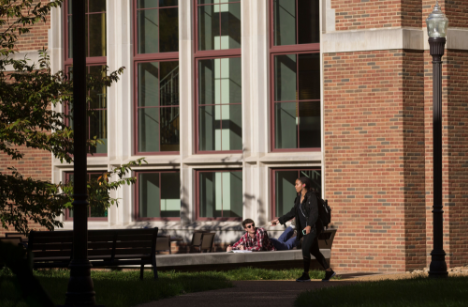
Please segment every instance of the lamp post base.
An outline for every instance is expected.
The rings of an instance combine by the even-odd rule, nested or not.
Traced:
[[[429,270],[429,277],[434,278],[441,278],[448,277],[447,267],[445,259],[445,253],[443,250],[435,251],[433,250],[431,254],[432,258],[432,259]]]
[[[68,286],[68,290],[66,294],[66,299],[65,306],[71,306],[75,307],[82,306],[96,306],[95,297],[95,293],[93,289],[93,283],[90,274],[90,270],[92,266],[89,260],[77,260],[73,259],[69,266],[70,270],[70,277]]]

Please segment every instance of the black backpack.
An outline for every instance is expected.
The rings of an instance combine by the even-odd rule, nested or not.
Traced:
[[[319,215],[318,223],[321,223],[322,229],[324,229],[328,228],[328,225],[331,221],[331,209],[329,205],[328,207],[328,201],[321,198],[317,196],[318,209]]]

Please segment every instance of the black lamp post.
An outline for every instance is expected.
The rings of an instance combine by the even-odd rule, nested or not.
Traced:
[[[448,277],[447,267],[445,259],[445,253],[443,249],[443,215],[442,192],[442,58],[445,49],[448,20],[441,10],[437,0],[433,11],[426,20],[429,38],[430,49],[430,53],[433,58],[433,249],[431,253],[432,257],[429,272],[429,277]]]
[[[87,184],[87,151],[86,98],[87,94],[86,85],[86,67],[85,14],[85,1],[71,1],[72,5],[73,38],[73,95],[74,99],[73,103],[74,147],[74,193],[73,210],[74,214],[73,225],[73,256],[70,266],[70,276],[66,298],[65,306],[95,306],[95,293],[93,287],[93,283],[90,274],[91,265],[87,256],[87,221],[88,217]]]

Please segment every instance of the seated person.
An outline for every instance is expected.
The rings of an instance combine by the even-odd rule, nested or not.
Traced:
[[[229,252],[233,250],[239,250],[262,251],[272,251],[276,248],[272,245],[265,228],[256,228],[252,219],[247,219],[242,222],[243,227],[246,232],[235,244],[228,246],[226,251]]]
[[[294,247],[295,247],[297,243],[296,240],[296,236],[294,236],[295,222],[294,218],[293,221],[289,227],[284,231],[278,239],[271,238],[270,240],[276,250],[290,250]]]

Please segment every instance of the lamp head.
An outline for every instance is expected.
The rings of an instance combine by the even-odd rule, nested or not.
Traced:
[[[437,0],[437,2],[433,11],[426,20],[427,28],[429,37],[432,38],[446,38],[447,34],[447,30],[449,21],[445,14],[442,12]]]

